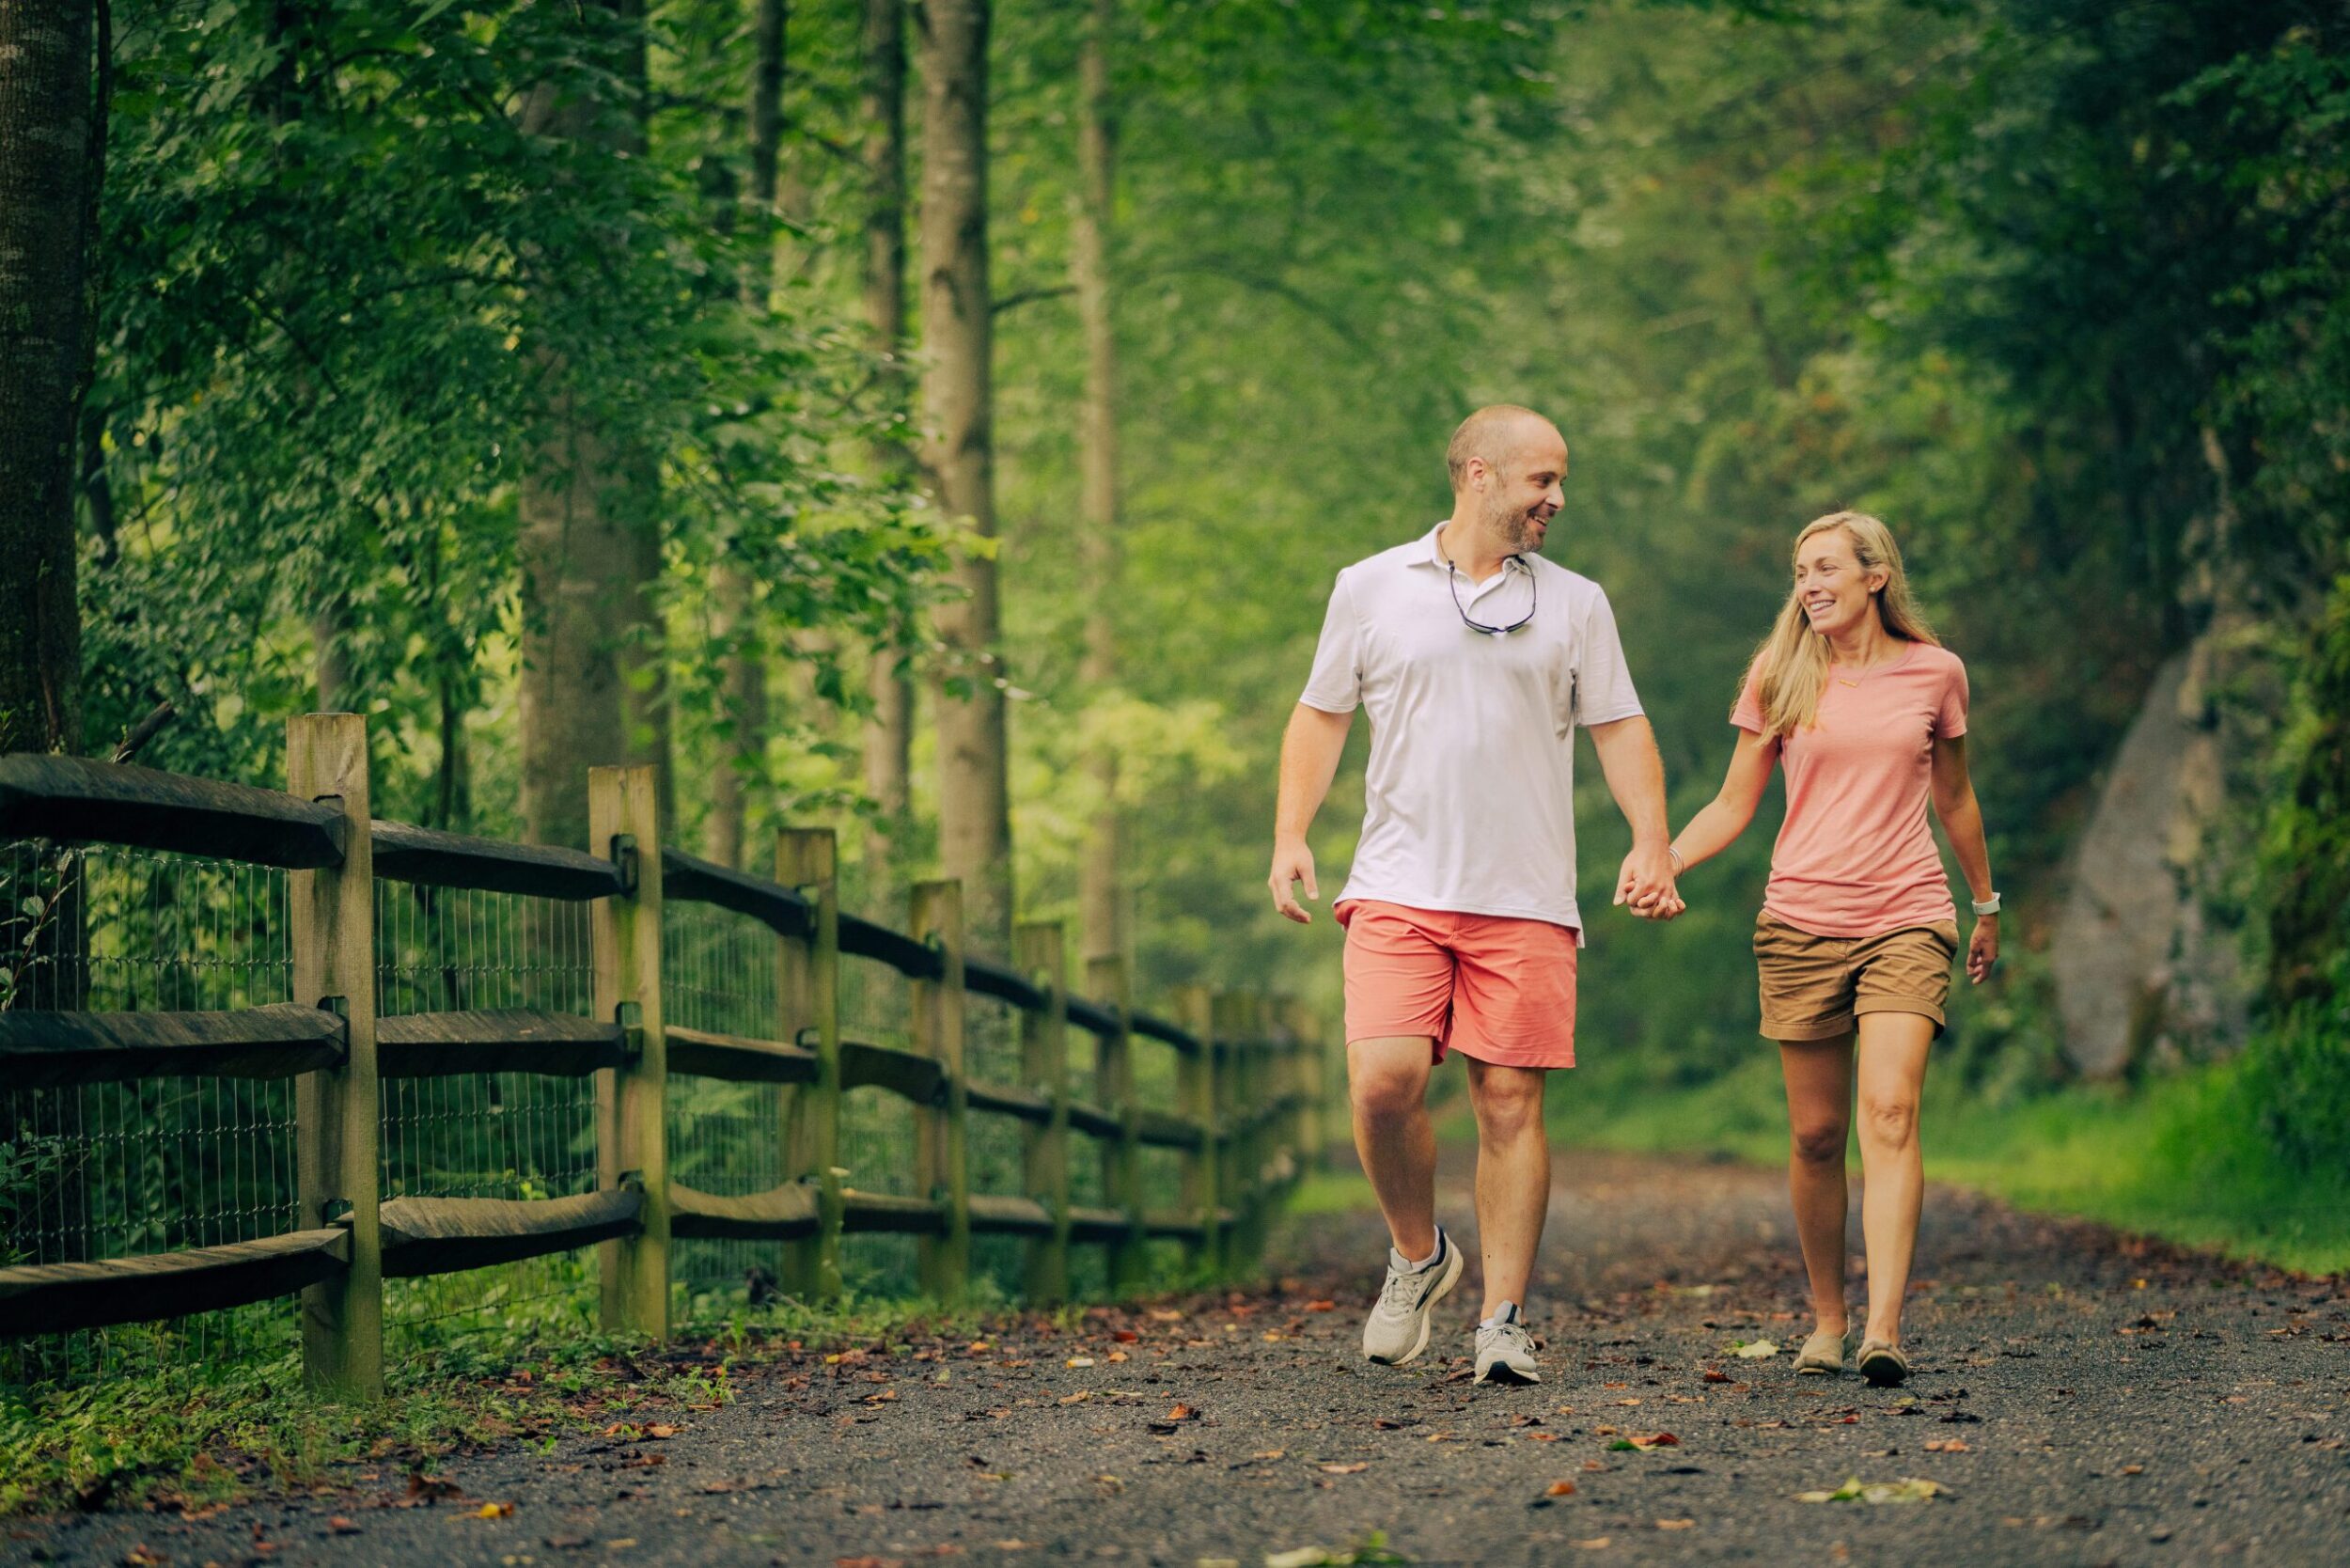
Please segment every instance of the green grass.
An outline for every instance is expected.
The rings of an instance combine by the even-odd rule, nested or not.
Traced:
[[[124,1365],[108,1375],[56,1387],[0,1386],[0,1516],[73,1507],[140,1505],[194,1509],[262,1491],[332,1483],[395,1492],[449,1450],[504,1438],[551,1447],[563,1435],[730,1403],[735,1372],[780,1349],[901,1342],[921,1336],[970,1337],[984,1320],[977,1310],[945,1312],[919,1302],[862,1302],[823,1309],[787,1302],[685,1334],[666,1348],[603,1335],[587,1326],[476,1337],[390,1359],[385,1400],[372,1404],[337,1404],[305,1393],[297,1356],[215,1362],[140,1356],[135,1330],[117,1344]]]
[[[2309,1174],[2295,1169],[2267,1138],[2242,1058],[2124,1086],[2073,1085],[2035,1093],[1982,1094],[1930,1074],[1919,1124],[1929,1178],[1982,1190],[2029,1212],[2080,1215],[2139,1234],[2299,1272],[2323,1275],[2350,1270],[2350,1169],[2323,1163]],[[1736,1070],[1700,1085],[1667,1089],[1574,1074],[1553,1093],[1551,1125],[1564,1143],[1653,1152],[1710,1152],[1778,1166],[1786,1156],[1785,1110],[1776,1055],[1766,1047]]]

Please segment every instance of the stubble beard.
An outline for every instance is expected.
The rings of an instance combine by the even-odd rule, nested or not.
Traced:
[[[1533,521],[1526,510],[1501,501],[1496,500],[1487,502],[1483,521],[1488,534],[1503,542],[1509,554],[1539,553],[1538,534]]]

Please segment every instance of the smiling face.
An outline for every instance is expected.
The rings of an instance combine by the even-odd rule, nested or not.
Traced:
[[[1847,635],[1862,626],[1864,618],[1876,615],[1875,595],[1885,588],[1890,574],[1884,568],[1863,569],[1850,534],[1841,526],[1829,526],[1809,535],[1797,546],[1794,580],[1795,594],[1806,614],[1811,631],[1830,638]]]
[[[1484,530],[1509,553],[1538,553],[1543,547],[1550,523],[1563,506],[1562,483],[1568,470],[1568,451],[1562,435],[1546,421],[1528,417],[1496,440],[1490,452],[1472,459],[1466,478],[1478,494],[1480,521]]]

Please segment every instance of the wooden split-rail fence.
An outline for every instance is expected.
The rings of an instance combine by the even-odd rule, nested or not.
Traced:
[[[431,830],[370,818],[365,719],[323,713],[290,721],[284,792],[55,755],[0,757],[0,838],[113,844],[282,869],[287,872],[293,1002],[222,1011],[0,1011],[0,1089],[45,1089],[165,1077],[293,1077],[298,1229],[260,1239],[133,1257],[0,1267],[0,1335],[34,1335],[158,1320],[298,1294],[305,1366],[314,1388],[366,1398],[383,1389],[384,1280],[446,1274],[595,1245],[604,1325],[657,1337],[669,1331],[671,1243],[695,1238],[786,1242],[783,1289],[813,1301],[838,1294],[843,1233],[914,1234],[922,1289],[948,1302],[966,1292],[975,1233],[1025,1236],[1027,1295],[1048,1303],[1068,1293],[1072,1247],[1102,1246],[1114,1291],[1137,1284],[1150,1238],[1176,1238],[1194,1263],[1219,1274],[1254,1265],[1278,1201],[1321,1145],[1324,1065],[1312,1016],[1265,998],[1184,989],[1172,1020],[1133,1011],[1120,960],[1089,959],[1083,996],[1067,989],[1061,928],[1023,924],[1010,964],[965,951],[958,885],[947,880],[916,886],[906,933],[840,912],[831,829],[783,829],[775,880],[728,869],[660,844],[651,768],[592,768],[588,778],[591,854]],[[376,879],[590,903],[592,1012],[510,1009],[377,1016],[373,885]],[[380,1196],[383,1080],[493,1073],[595,1076],[595,1190],[540,1199]],[[760,921],[775,934],[780,1007],[772,1038],[664,1026],[661,978],[664,902],[702,902]],[[667,1087],[674,1074],[794,1088],[776,1126],[790,1179],[763,1192],[720,1197],[669,1177]],[[915,1106],[914,1193],[865,1192],[844,1184],[838,1157],[842,1094],[861,1087],[901,1096]],[[841,1038],[839,968],[850,958],[888,966],[911,982],[911,1049]],[[1025,1083],[979,1082],[964,1071],[964,998],[988,996],[1018,1009]],[[974,1193],[966,1120],[979,1111],[1024,1124],[1022,1193]],[[1173,1048],[1177,1105],[1139,1104],[1133,1057],[1137,1041]],[[1147,1146],[1180,1152],[1180,1205],[1146,1213],[1139,1153]],[[1100,1147],[1103,1205],[1071,1202],[1072,1135]],[[1071,1080],[1067,1030],[1075,1026],[1096,1042],[1090,1098]]]

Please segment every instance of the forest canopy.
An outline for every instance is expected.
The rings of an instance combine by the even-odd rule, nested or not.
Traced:
[[[1980,1015],[1984,1049],[2049,1054],[2044,951],[2110,760],[2167,662],[2188,655],[2226,772],[2193,899],[2243,958],[2248,1020],[2326,1004],[2343,986],[2345,504],[2350,502],[2350,24],[2336,5],[1853,0],[1818,5],[931,0],[608,0],[582,5],[48,3],[85,40],[79,77],[37,86],[86,134],[52,218],[88,236],[72,285],[0,304],[39,327],[53,370],[9,389],[4,748],[102,751],[167,702],[142,762],[268,781],[288,714],[332,706],[369,715],[380,810],[432,824],[577,843],[588,761],[661,761],[675,838],[743,865],[775,824],[822,820],[847,827],[856,899],[896,912],[907,878],[944,870],[996,890],[979,923],[1082,913],[1089,950],[1129,950],[1150,988],[1203,978],[1335,996],[1334,933],[1281,929],[1262,895],[1274,757],[1335,572],[1444,514],[1444,438],[1468,409],[1504,400],[1550,414],[1574,455],[1553,557],[1607,588],[1684,817],[1719,775],[1733,682],[1781,594],[1794,529],[1838,506],[1881,514],[1903,541],[1931,617],[1975,674],[1977,773],[2023,949],[2009,997]],[[1667,1082],[1709,1074],[1751,1049],[1743,937],[1769,846],[1751,833],[1666,931],[1599,922],[1588,1027]],[[1316,841],[1334,891],[1361,800],[1350,763]],[[1585,882],[1623,842],[1590,768]],[[2240,1042],[2229,1011],[2188,1054]]]

